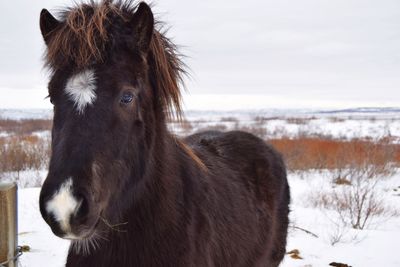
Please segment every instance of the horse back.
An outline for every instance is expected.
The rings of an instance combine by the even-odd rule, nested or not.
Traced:
[[[289,190],[287,181],[285,164],[280,154],[263,140],[249,133],[238,131],[225,132],[209,131],[199,133],[189,136],[184,140],[203,162],[207,169],[205,175],[194,178],[202,180],[208,189],[204,193],[209,200],[207,204],[209,220],[215,222],[210,224],[211,231],[218,231],[217,238],[222,239],[231,239],[216,243],[225,244],[221,250],[225,253],[231,249],[233,253],[226,257],[217,254],[218,259],[226,258],[233,261],[235,266],[274,266],[281,261],[285,252],[288,218]],[[233,263],[232,262],[216,262],[216,265]],[[222,225],[217,224],[219,220],[225,221]],[[216,253],[220,248],[212,248]]]

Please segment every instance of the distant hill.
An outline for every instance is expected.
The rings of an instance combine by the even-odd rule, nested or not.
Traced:
[[[319,113],[327,114],[344,113],[390,113],[400,113],[400,108],[392,107],[361,107],[357,108],[352,108],[346,109],[332,110],[320,111]]]

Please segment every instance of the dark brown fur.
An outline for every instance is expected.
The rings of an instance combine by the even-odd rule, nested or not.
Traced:
[[[95,62],[101,63],[106,60],[106,50],[112,43],[111,37],[109,32],[113,21],[117,20],[125,22],[129,21],[135,8],[131,1],[119,2],[115,3],[108,0],[98,3],[91,1],[62,11],[60,15],[64,23],[60,24],[52,31],[48,33],[48,36],[44,36],[47,44],[47,48],[45,56],[46,64],[53,71],[70,67],[73,67],[79,70],[91,65]],[[149,64],[151,69],[155,72],[157,87],[159,90],[161,105],[166,108],[166,114],[170,116],[175,114],[178,119],[182,116],[180,85],[184,71],[183,64],[177,51],[177,47],[162,33],[162,23],[155,21],[160,29],[154,31],[149,50],[150,56]]]
[[[172,113],[181,114],[181,99],[179,87],[183,68],[175,47],[155,25],[148,5],[142,4],[137,8],[129,2],[104,1],[100,3],[91,2],[66,10],[58,21],[44,10],[41,16],[41,30],[47,46],[46,61],[52,72],[49,88],[49,95],[55,107],[51,158],[48,176],[42,188],[40,206],[43,217],[57,236],[65,236],[54,217],[45,210],[46,202],[69,176],[74,182],[73,195],[83,203],[70,219],[71,230],[80,240],[74,240],[68,255],[67,266],[278,266],[284,256],[288,223],[289,190],[285,167],[280,155],[262,140],[248,133],[240,132],[202,132],[180,140],[168,132],[166,120]],[[64,91],[65,83],[71,75],[89,67],[96,72],[96,101],[81,114],[77,113]],[[75,249],[86,242],[96,242],[88,254]],[[130,104],[120,102],[123,92],[132,92],[135,97]]]

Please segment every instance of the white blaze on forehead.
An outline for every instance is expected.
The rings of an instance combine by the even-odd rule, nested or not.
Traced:
[[[72,188],[73,182],[70,177],[67,181],[62,184],[60,188],[46,204],[46,209],[48,213],[53,215],[56,221],[60,223],[60,226],[63,231],[68,232],[70,231],[70,218],[72,214],[76,213],[81,203],[79,200],[79,203],[72,193]]]
[[[74,102],[76,108],[79,113],[83,113],[84,110],[87,105],[92,105],[96,98],[96,92],[95,94],[96,86],[96,79],[95,74],[93,70],[85,70],[76,74],[69,78],[68,82],[67,82],[65,90],[70,99]]]

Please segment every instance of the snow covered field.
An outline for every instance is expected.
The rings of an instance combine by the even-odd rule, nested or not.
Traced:
[[[316,191],[329,192],[336,186],[332,182],[331,172],[311,170],[304,172],[289,172],[292,199],[291,208],[291,225],[289,232],[287,251],[298,250],[298,260],[287,254],[281,267],[312,267],[327,266],[332,262],[346,263],[350,266],[379,266],[390,267],[400,266],[400,259],[396,252],[397,246],[400,239],[400,216],[375,216],[369,225],[364,230],[357,230],[348,225],[339,225],[335,212],[310,205],[310,198]],[[209,127],[221,127],[225,130],[247,127],[262,127],[265,131],[265,138],[294,137],[303,135],[326,136],[339,139],[349,139],[354,138],[375,139],[390,136],[393,143],[400,143],[400,111],[396,109],[315,110],[306,109],[286,110],[271,109],[267,110],[257,110],[211,111],[199,110],[186,112],[187,126],[170,125],[179,134],[186,134]],[[10,180],[19,175],[19,245],[30,245],[31,250],[21,255],[20,266],[32,267],[39,266],[64,266],[69,242],[55,237],[41,217],[38,205],[40,188],[36,187],[45,177],[46,169],[31,171],[27,170],[19,172],[0,173],[0,181]],[[384,199],[384,204],[400,212],[400,168],[393,176],[381,177],[376,188],[376,194]],[[50,119],[52,111],[48,110],[0,110],[0,117],[8,119]],[[33,133],[40,138],[49,138],[49,132]],[[1,136],[12,136],[12,134],[5,132],[0,130]],[[312,232],[307,233],[301,229]]]
[[[400,137],[400,112],[370,112],[366,113],[355,110],[350,112],[346,112],[313,110],[261,110],[257,111],[239,112],[241,111],[224,112],[207,112],[191,111],[187,112],[187,119],[194,127],[193,131],[212,125],[226,125],[228,129],[234,129],[236,124],[248,126],[261,126],[266,130],[265,138],[279,138],[283,136],[292,137],[303,135],[328,136],[334,138],[343,138],[347,139],[356,138],[370,138],[375,139],[390,135],[396,140]]]
[[[400,235],[400,217],[395,217],[388,219],[379,219],[365,230],[356,230],[349,228],[342,229],[345,233],[343,240],[333,246],[329,243],[336,230],[333,223],[325,213],[318,209],[309,207],[306,200],[310,191],[326,183],[326,177],[318,172],[311,172],[300,174],[289,174],[289,180],[292,194],[291,215],[292,224],[310,231],[319,236],[317,238],[300,230],[292,228],[289,231],[287,250],[299,249],[301,259],[294,259],[287,255],[281,267],[311,267],[327,266],[332,262],[339,262],[348,264],[352,266],[374,266],[395,267],[400,266],[400,259],[396,252]],[[56,237],[41,217],[38,205],[39,188],[28,188],[19,190],[19,245],[30,245],[31,251],[23,254],[20,259],[20,266],[29,267],[50,266],[55,267],[64,266],[69,242]],[[400,208],[400,173],[394,176],[386,179],[380,184],[379,192],[386,195],[388,200]]]
[[[291,221],[294,225],[308,230],[318,235],[318,239],[302,231],[291,229],[288,240],[287,251],[298,249],[303,260],[297,260],[290,257],[286,256],[283,266],[288,267],[310,267],[327,266],[332,262],[338,262],[347,264],[351,266],[380,266],[391,267],[400,266],[400,260],[396,252],[400,235],[400,217],[393,217],[389,219],[377,217],[371,222],[370,226],[363,230],[356,230],[349,227],[337,228],[336,221],[334,221],[334,214],[325,212],[319,209],[313,208],[307,204],[307,200],[310,194],[322,186],[328,186],[327,177],[320,173],[311,173],[300,175],[289,175],[289,182],[291,187],[292,201],[291,210],[292,208]],[[379,193],[386,196],[387,203],[391,203],[398,210],[400,207],[400,173],[382,181],[378,189]],[[336,245],[331,245],[332,238],[336,237],[342,235],[341,239]]]
[[[293,137],[306,134],[310,135],[349,139],[354,138],[364,138],[377,139],[386,136],[391,136],[394,141],[400,142],[400,109],[394,108],[357,108],[353,109],[334,110],[322,109],[268,109],[246,110],[214,110],[212,111],[203,109],[195,110],[186,110],[185,116],[190,125],[190,131],[183,130],[180,124],[171,124],[172,129],[179,134],[188,134],[192,132],[212,126],[223,126],[227,130],[235,129],[235,127],[248,126],[262,127],[265,131],[265,138]],[[52,110],[44,109],[0,109],[0,118],[5,119],[51,119],[52,115]],[[2,132],[0,127],[0,136],[8,134]]]

